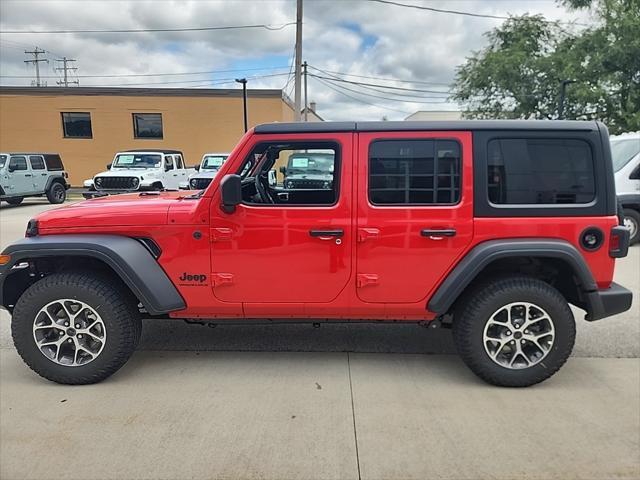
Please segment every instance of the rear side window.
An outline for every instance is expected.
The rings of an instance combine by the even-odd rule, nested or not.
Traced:
[[[32,170],[44,170],[45,166],[43,158],[40,156],[29,156],[29,161],[31,165]]]
[[[509,138],[491,140],[488,144],[488,198],[491,203],[509,205],[535,205],[586,204],[595,200],[595,177],[592,150],[586,141],[574,139],[554,139],[532,138],[527,139]]]
[[[65,170],[60,156],[56,154],[52,155],[44,155],[46,165],[48,171],[60,171]]]
[[[419,140],[379,140],[372,143],[369,150],[369,201],[375,205],[449,205],[458,203],[460,199],[460,184],[461,150],[459,143],[453,140],[423,139]]]

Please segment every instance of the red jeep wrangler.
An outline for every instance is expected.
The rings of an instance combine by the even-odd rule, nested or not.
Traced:
[[[58,383],[82,384],[100,381],[120,369],[135,349],[141,333],[141,317],[187,319],[246,319],[377,320],[450,324],[460,356],[477,375],[495,385],[528,386],[552,376],[568,358],[574,344],[575,324],[569,303],[582,308],[589,322],[629,310],[633,294],[612,281],[615,259],[626,255],[630,233],[619,223],[607,129],[601,123],[560,121],[471,121],[430,123],[412,122],[266,124],[246,133],[208,189],[197,192],[150,192],[95,199],[43,213],[28,223],[26,238],[7,247],[0,261],[0,303],[12,313],[12,334],[19,354],[35,372]]]

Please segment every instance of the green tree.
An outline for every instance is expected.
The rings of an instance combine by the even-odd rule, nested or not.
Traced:
[[[457,70],[453,98],[465,106],[465,116],[472,118],[557,118],[560,88],[562,80],[571,80],[575,82],[567,86],[564,114],[565,118],[603,120],[613,132],[640,130],[640,0],[563,0],[563,4],[572,9],[591,9],[596,24],[587,28],[576,26],[567,28],[555,22],[548,22],[540,15],[514,17],[488,33],[489,45],[482,50],[474,52]]]

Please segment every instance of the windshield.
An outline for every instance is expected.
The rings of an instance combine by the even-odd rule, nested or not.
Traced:
[[[634,138],[630,139],[625,139],[615,140],[611,142],[611,147],[614,172],[616,172],[620,170],[634,157],[640,152],[640,139]]]
[[[161,155],[149,154],[135,154],[121,154],[117,155],[112,165],[112,168],[152,168],[159,167],[161,162]]]
[[[203,158],[201,169],[206,170],[218,170],[222,166],[224,162],[227,158],[227,156],[218,156],[208,155]]]
[[[8,157],[6,156],[8,155],[0,155],[0,168],[1,170],[4,166]]]
[[[334,167],[334,158],[333,154],[320,155],[316,154],[311,154],[307,155],[303,154],[294,154],[289,157],[287,172],[288,175],[293,174],[309,173],[328,174],[333,173]]]

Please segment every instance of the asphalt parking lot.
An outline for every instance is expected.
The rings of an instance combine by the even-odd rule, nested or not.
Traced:
[[[616,267],[616,281],[634,290],[635,302],[630,312],[590,324],[577,315],[578,334],[573,358],[550,380],[529,389],[505,389],[488,386],[471,374],[453,352],[450,332],[409,325],[324,325],[316,330],[308,325],[233,326],[203,327],[176,321],[146,322],[139,350],[122,370],[102,384],[80,387],[59,386],[39,378],[23,365],[11,343],[8,313],[0,313],[0,478],[72,478],[267,478],[271,479],[324,478],[568,479],[640,478],[640,312],[637,301],[640,294],[640,246],[636,246]],[[27,200],[21,207],[0,206],[0,246],[21,237],[28,218],[51,207],[40,200]]]

